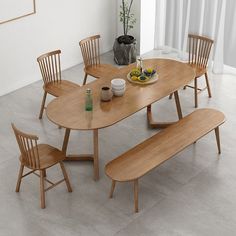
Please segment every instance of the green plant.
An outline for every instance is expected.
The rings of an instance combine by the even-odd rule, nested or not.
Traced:
[[[120,22],[122,22],[123,26],[123,31],[124,35],[127,35],[128,31],[133,28],[133,27],[136,22],[136,18],[135,18],[133,13],[131,13],[131,9],[133,2],[133,0],[122,0],[122,5],[120,7]]]

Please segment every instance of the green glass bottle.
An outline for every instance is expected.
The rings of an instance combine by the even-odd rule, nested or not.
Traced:
[[[93,102],[92,93],[91,89],[87,88],[89,89],[86,89],[85,105],[85,110],[88,111],[92,111],[93,109]]]

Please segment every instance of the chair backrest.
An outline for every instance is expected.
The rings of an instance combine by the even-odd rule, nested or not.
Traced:
[[[45,84],[53,82],[61,82],[61,71],[60,58],[61,50],[55,50],[57,51],[52,51],[44,54],[40,56],[37,59],[37,63],[38,61],[39,65],[43,80]]]
[[[206,68],[208,63],[209,58],[212,46],[214,41],[211,39],[202,36],[189,34],[188,36],[189,46],[189,63],[197,65],[199,67]]]
[[[32,169],[39,169],[40,167],[40,165],[39,156],[37,143],[38,137],[34,135],[28,134],[25,133],[17,129],[13,123],[12,126],[12,127],[16,137],[17,143],[18,143],[21,154],[22,160],[26,166]]]
[[[100,35],[96,35],[89,37],[82,40],[79,43],[81,50],[85,67],[92,66],[96,66],[100,64],[100,47],[99,43]]]

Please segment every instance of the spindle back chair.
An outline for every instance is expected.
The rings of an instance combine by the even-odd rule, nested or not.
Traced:
[[[83,85],[85,85],[87,80],[87,76],[89,75],[97,79],[103,76],[112,75],[116,75],[114,74],[118,72],[118,68],[112,65],[106,64],[101,64],[100,57],[100,35],[96,35],[85,38],[79,42],[79,43],[84,63],[84,68],[85,74],[84,78]]]
[[[79,43],[81,50],[85,67],[86,68],[88,68],[90,66],[98,66],[100,63],[100,46],[99,42],[100,38],[100,35],[95,35],[90,37],[89,37],[80,41]]]
[[[12,124],[12,126],[21,154],[21,162],[25,164],[24,165],[31,169],[40,169],[40,164],[38,148],[37,142],[38,138],[36,135],[27,134],[19,130]]]
[[[58,149],[46,144],[37,144],[38,137],[35,135],[25,133],[16,128],[14,124],[11,124],[21,153],[19,160],[20,159],[21,164],[16,187],[16,192],[20,192],[21,179],[33,173],[39,177],[40,177],[40,186],[41,204],[41,208],[45,208],[45,192],[51,189],[64,181],[66,182],[67,188],[70,193],[72,190],[66,170],[62,161],[65,159],[65,155]],[[47,169],[57,164],[61,164],[60,165],[64,177],[65,178],[55,183],[52,182],[46,178],[46,169]],[[32,170],[25,174],[23,174],[25,166],[26,167]],[[45,189],[44,181],[47,181],[51,186]],[[34,173],[39,170],[40,174]]]
[[[208,94],[209,98],[212,96],[211,93],[209,81],[208,79],[207,68],[208,63],[212,47],[214,42],[213,40],[206,37],[197,35],[189,34],[188,37],[188,52],[189,50],[188,64],[194,69],[195,73],[194,86],[188,85],[184,86],[184,90],[187,87],[193,88],[194,90],[195,104],[195,108],[199,107],[198,106],[198,92],[200,92],[206,89],[208,90]],[[198,83],[197,79],[205,74],[206,86],[205,88],[198,88]],[[169,98],[173,98],[172,97],[173,94],[170,94]]]
[[[41,119],[44,111],[47,93],[51,94],[53,96],[57,97],[66,94],[79,87],[80,86],[72,82],[66,80],[62,80],[61,69],[61,63],[60,58],[61,50],[56,50],[44,54],[38,57],[37,60],[41,73],[44,83],[43,90],[44,88],[44,94],[41,105],[40,113],[39,115],[39,119]]]
[[[206,68],[208,63],[209,58],[212,46],[214,41],[206,37],[204,37],[202,36],[189,34],[188,36],[189,46],[189,61],[188,61],[190,65],[195,65],[198,67],[202,68]]]
[[[198,106],[198,91],[202,91],[206,89],[208,90],[208,94],[209,98],[211,97],[211,93],[210,86],[208,78],[207,69],[207,67],[212,46],[214,42],[213,40],[202,36],[190,34],[188,35],[189,51],[189,57],[188,62],[191,67],[195,70],[196,76],[194,80],[194,86],[187,85],[190,87],[194,89],[195,104],[195,108],[199,107]],[[198,87],[197,83],[197,79],[203,75],[205,75],[206,85],[206,87],[202,89]]]
[[[60,58],[61,50],[58,50],[47,53],[46,53],[37,58],[44,83],[45,85],[49,83],[55,82],[60,83],[61,81],[61,69]]]

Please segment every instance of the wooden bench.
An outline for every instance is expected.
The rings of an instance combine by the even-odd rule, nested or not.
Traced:
[[[216,139],[219,153],[221,153],[219,131],[219,126],[225,121],[225,117],[223,113],[214,109],[198,109],[177,122],[151,137],[113,160],[106,165],[105,169],[106,175],[112,179],[112,184],[110,194],[110,198],[112,198],[115,187],[116,181],[121,182],[134,181],[134,202],[135,212],[138,212],[138,179],[150,171],[178,153],[188,146],[194,143],[199,139],[209,133],[210,131],[215,130]]]

